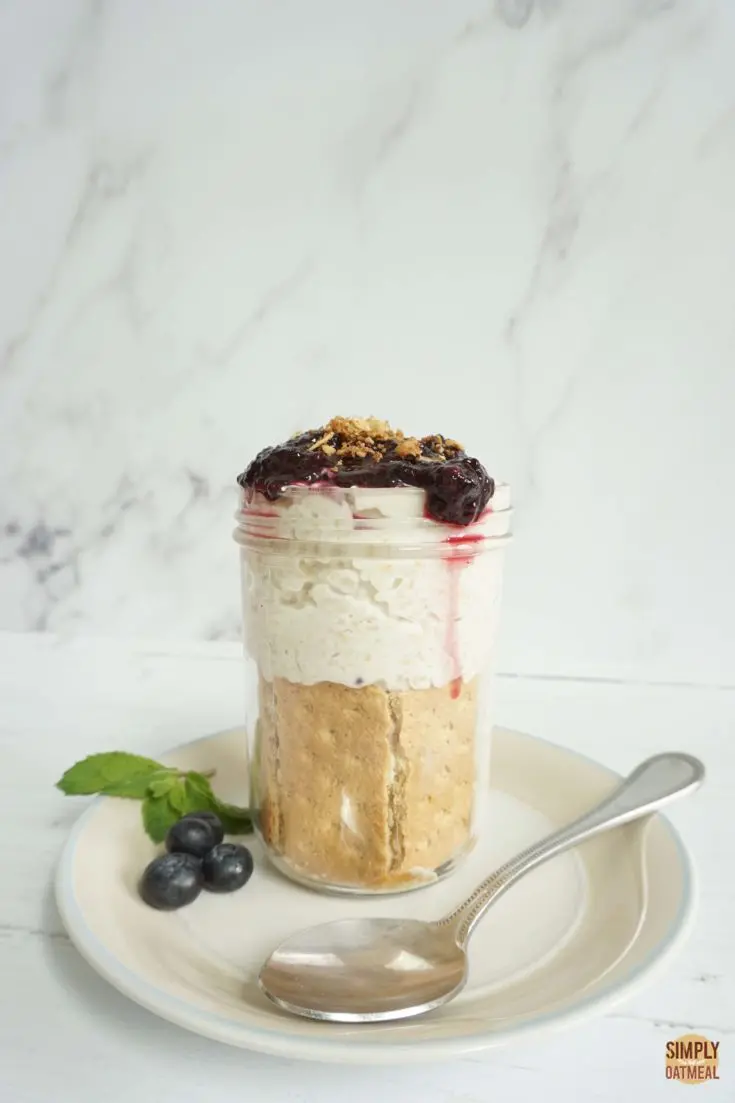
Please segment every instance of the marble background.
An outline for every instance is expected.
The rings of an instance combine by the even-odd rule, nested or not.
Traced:
[[[0,628],[152,637],[231,638],[239,633],[236,550],[231,540],[234,477],[259,447],[337,413],[375,413],[418,432],[441,431],[460,439],[515,488],[516,539],[509,552],[501,667],[510,672],[733,684],[733,414],[735,410],[735,5],[725,0],[274,0],[0,0]]]

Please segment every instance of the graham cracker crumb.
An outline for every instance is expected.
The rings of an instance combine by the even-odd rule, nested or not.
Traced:
[[[396,439],[403,436],[392,429],[388,422],[373,417],[363,418],[355,418],[335,417],[330,420],[325,429],[340,436],[345,438],[347,442],[352,442],[369,437],[378,440]]]
[[[314,451],[319,450],[324,451],[324,447],[328,445],[332,436],[332,432],[323,432],[325,433],[309,446],[309,451]]]
[[[395,450],[395,455],[401,457],[410,457],[421,458],[421,447],[419,441],[414,438],[408,438],[399,442]]]
[[[344,461],[366,460],[377,463],[394,458],[427,462],[442,462],[454,458],[463,452],[463,446],[456,441],[437,434],[420,438],[407,436],[403,431],[394,428],[386,421],[372,417],[364,418],[338,417],[333,418],[323,427],[313,430],[314,439],[308,446],[309,452],[320,452],[338,466]]]

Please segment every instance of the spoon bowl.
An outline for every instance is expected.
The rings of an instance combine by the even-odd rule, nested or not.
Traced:
[[[467,955],[440,925],[412,919],[354,918],[327,923],[296,934],[282,943],[267,961],[260,974],[260,986],[271,999],[284,1009],[313,1019],[352,1022],[397,1019],[428,1011],[454,997],[464,985],[467,977]]]
[[[578,819],[522,851],[492,873],[459,907],[443,918],[434,921],[388,918],[353,918],[320,925],[289,937],[273,952],[260,971],[259,988],[280,1007],[297,1015],[325,1021],[370,1022],[400,1019],[425,1013],[455,998],[466,982],[468,966],[466,948],[472,932],[486,911],[506,890],[538,865],[602,832],[649,815],[672,800],[694,791],[704,780],[704,766],[691,755],[671,752],[645,760],[599,804]]]

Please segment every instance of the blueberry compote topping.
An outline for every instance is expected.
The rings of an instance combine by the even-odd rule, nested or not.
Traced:
[[[439,522],[467,526],[478,519],[494,492],[494,482],[480,462],[467,454],[456,441],[437,435],[419,439],[407,437],[384,422],[373,419],[334,418],[323,428],[303,433],[282,444],[267,448],[260,452],[237,480],[240,485],[261,493],[269,500],[276,500],[290,485],[322,483],[342,487],[384,487],[413,486],[425,490],[427,515]]]

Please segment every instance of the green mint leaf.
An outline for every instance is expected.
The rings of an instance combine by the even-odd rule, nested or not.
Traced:
[[[186,774],[186,787],[189,798],[190,811],[207,810],[212,811],[221,819],[225,833],[233,835],[246,834],[252,832],[252,818],[248,809],[244,809],[220,800],[214,793],[207,778],[199,773],[193,771]]]
[[[147,796],[142,803],[142,816],[144,829],[153,842],[160,843],[164,841],[169,829],[180,817],[178,812],[170,805],[168,794],[160,797]]]
[[[212,790],[211,784],[206,776],[196,771],[188,771],[185,776],[187,791],[192,795],[199,793],[204,798],[204,802],[203,808],[208,808],[210,802],[216,799]]]
[[[216,804],[213,810],[219,817],[223,825],[225,833],[232,835],[250,834],[253,830],[252,816],[249,810],[216,799]]]
[[[159,763],[147,758],[125,752],[115,751],[90,756],[78,762],[65,772],[56,786],[67,795],[88,795],[96,793],[109,792],[114,787],[135,778],[150,777],[164,769]]]
[[[169,804],[180,816],[185,815],[189,808],[188,796],[184,777],[178,777],[173,785],[170,789],[167,795]]]
[[[187,803],[187,810],[192,811],[215,811],[216,800],[208,780],[202,775],[195,772],[188,772],[184,778]]]
[[[163,795],[175,783],[177,775],[176,771],[160,770],[153,774],[145,774],[135,775],[106,786],[101,792],[107,796],[114,796],[135,799],[142,799],[150,792],[155,796]],[[154,791],[154,787],[158,787],[158,791]]]
[[[216,803],[208,783],[205,778],[203,787],[195,782],[193,783],[188,774],[184,777],[185,793],[185,809],[183,814],[191,814],[206,811],[213,811]]]
[[[166,796],[177,783],[179,776],[177,770],[171,769],[172,770],[163,771],[149,779],[147,787],[147,791],[141,794],[141,799],[149,794],[154,797]]]

